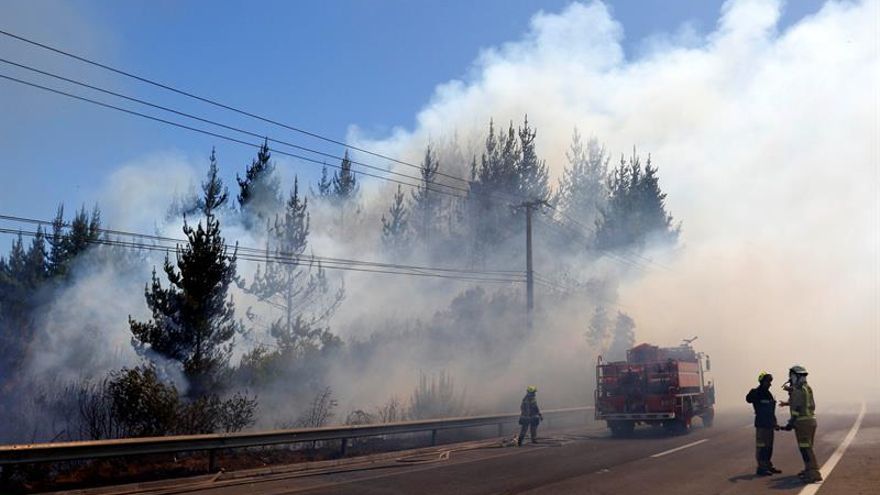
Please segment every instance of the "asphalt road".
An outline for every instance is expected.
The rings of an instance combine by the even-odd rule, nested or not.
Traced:
[[[359,459],[308,471],[286,472],[281,469],[207,477],[132,490],[124,489],[124,493],[233,495],[328,494],[621,494],[800,494],[804,487],[795,474],[803,468],[793,433],[777,432],[774,462],[784,473],[771,477],[754,477],[754,434],[749,414],[718,414],[714,428],[695,427],[688,435],[668,437],[659,430],[648,428],[638,430],[632,439],[612,439],[599,424],[563,431],[545,431],[538,444],[521,447],[506,446],[499,440],[450,445],[392,456]],[[872,406],[864,417],[860,430],[825,482],[818,486],[818,494],[880,494],[880,412]],[[860,410],[854,409],[820,416],[816,451],[821,465],[828,460],[851,430]]]

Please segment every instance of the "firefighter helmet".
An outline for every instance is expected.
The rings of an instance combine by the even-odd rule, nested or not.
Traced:
[[[529,385],[527,388],[527,393],[536,393],[537,389],[537,387],[533,385]]]
[[[768,379],[772,380],[773,378],[772,374],[771,374],[767,372],[763,371],[758,374],[758,383],[762,382],[766,379]]]
[[[806,369],[802,366],[798,365],[795,365],[791,367],[789,371],[794,374],[799,375],[808,375],[808,373]]]

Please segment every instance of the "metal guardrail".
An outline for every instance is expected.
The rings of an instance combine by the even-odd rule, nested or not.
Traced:
[[[215,450],[226,449],[337,440],[341,441],[341,454],[344,455],[349,439],[423,432],[431,432],[432,445],[436,444],[437,431],[497,425],[500,437],[504,425],[518,421],[520,414],[502,414],[368,425],[323,427],[251,432],[135,438],[108,440],[28,444],[0,446],[0,467],[28,463],[46,463],[122,456],[199,451],[209,451],[211,455],[209,463],[213,469]],[[543,411],[545,417],[571,415],[592,410],[591,406]]]

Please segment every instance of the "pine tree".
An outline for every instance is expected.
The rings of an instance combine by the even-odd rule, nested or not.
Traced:
[[[519,158],[516,164],[516,169],[518,178],[517,183],[518,194],[524,198],[535,199],[549,199],[549,173],[545,162],[538,158],[535,145],[537,131],[529,126],[528,119],[525,115],[523,126],[518,129],[519,144]]]
[[[48,270],[53,277],[63,277],[67,275],[72,261],[75,257],[89,249],[100,237],[100,211],[96,205],[93,209],[91,214],[87,213],[84,206],[77,212],[66,231],[67,224],[64,220],[64,210],[63,205],[59,205],[52,226],[52,235],[49,241],[50,249],[48,256]]]
[[[430,245],[430,239],[438,221],[440,202],[436,189],[435,181],[438,174],[439,163],[430,145],[426,149],[424,158],[420,166],[420,172],[421,180],[418,186],[411,193],[411,204],[412,218],[415,230],[422,242]]]
[[[400,185],[398,185],[397,190],[392,203],[388,211],[388,216],[383,215],[381,219],[382,225],[382,240],[384,247],[394,255],[399,256],[405,253],[409,245],[409,236],[408,213],[406,210],[405,197]]]
[[[235,320],[233,302],[228,289],[236,277],[236,253],[228,254],[216,215],[217,210],[227,202],[228,194],[219,177],[215,155],[212,151],[208,175],[202,187],[201,211],[205,218],[194,229],[185,219],[183,230],[187,238],[186,244],[177,248],[176,264],[166,256],[163,270],[168,280],[168,287],[164,289],[154,269],[151,283],[145,289],[145,298],[153,318],[145,322],[139,322],[129,318],[133,339],[143,351],[147,349],[165,358],[181,363],[190,386],[188,393],[190,398],[203,397],[218,385],[221,375],[227,370],[234,334],[240,330],[240,323]]]
[[[590,319],[586,336],[589,345],[600,353],[604,352],[604,348],[609,332],[609,328],[610,322],[605,307],[600,305],[594,309],[594,313]]]
[[[31,325],[29,323],[29,302],[31,295],[21,280],[25,273],[26,261],[26,253],[20,232],[18,236],[13,242],[8,258],[0,258],[0,321],[2,325],[0,329],[0,385],[3,385],[7,377],[13,377],[12,370],[16,369],[22,360],[23,352],[28,342]]]
[[[322,267],[317,263],[305,262],[303,256],[307,248],[310,228],[310,219],[308,211],[308,200],[300,195],[296,178],[282,218],[277,218],[269,233],[266,251],[266,261],[257,271],[253,281],[246,291],[254,295],[261,301],[266,303],[280,315],[269,324],[269,333],[276,341],[282,354],[300,353],[317,348],[334,339],[325,324],[335,311],[344,296],[343,288],[333,290]]]
[[[339,171],[334,174],[332,181],[332,194],[339,202],[344,202],[355,198],[359,190],[359,186],[357,178],[352,167],[352,162],[346,149]]]
[[[45,237],[45,233],[41,225],[39,226],[33,239],[25,259],[25,275],[24,280],[27,286],[35,290],[49,277],[48,254]]]
[[[607,352],[609,360],[622,360],[626,359],[626,351],[634,346],[635,338],[635,324],[633,319],[625,313],[618,311],[611,337],[611,343]]]
[[[665,208],[665,194],[660,190],[657,169],[653,167],[649,156],[647,165],[643,171],[639,158],[634,151],[628,162],[622,155],[620,163],[608,176],[607,185],[609,196],[607,206],[603,209],[597,222],[596,245],[599,249],[625,248],[631,246],[642,247],[650,241],[658,241],[671,244],[676,243],[679,233],[679,227],[673,225],[672,216],[668,214]]]
[[[14,240],[8,258],[0,258],[0,323],[0,377],[13,376],[11,372],[7,374],[4,370],[16,370],[22,362],[34,331],[34,314],[40,302],[38,293],[49,276],[45,238],[42,227],[38,227],[36,234],[27,250],[24,247],[23,239],[21,234]],[[1,387],[6,378],[0,378]]]
[[[659,184],[658,169],[652,166],[650,154],[648,156],[645,168],[637,187],[638,209],[640,215],[641,227],[646,236],[658,241],[674,245],[679,235],[679,227],[673,224],[673,218],[666,210],[665,201],[667,194],[661,191]]]
[[[245,215],[245,220],[248,225],[252,224],[252,218],[266,219],[277,210],[281,203],[280,182],[275,173],[275,167],[271,160],[271,155],[268,145],[268,140],[266,139],[258,152],[257,156],[247,168],[245,178],[236,176],[240,191],[237,198],[240,209]]]
[[[555,199],[556,206],[568,217],[573,218],[580,223],[593,226],[607,204],[608,194],[605,185],[607,181],[609,157],[604,147],[599,145],[598,141],[593,138],[588,141],[585,148],[577,129],[575,129],[570,147],[566,154],[568,165],[559,181],[559,185]]]
[[[323,198],[328,198],[331,196],[333,189],[333,180],[329,176],[328,170],[325,164],[322,169],[322,175],[319,183],[318,184],[318,197]]]
[[[65,235],[64,230],[65,225],[64,220],[64,210],[63,203],[57,207],[56,215],[52,223],[52,235],[50,241],[49,268],[51,276],[57,276],[62,275],[65,271],[68,258],[66,251]]]
[[[100,210],[95,206],[90,216],[83,206],[80,211],[76,214],[71,222],[69,232],[65,239],[65,246],[64,251],[66,256],[70,259],[87,250],[100,236]]]
[[[481,256],[487,248],[510,236],[512,230],[519,230],[518,223],[513,221],[513,213],[507,203],[500,202],[498,198],[510,197],[517,198],[519,193],[519,177],[518,172],[520,153],[516,131],[511,123],[506,133],[499,132],[496,136],[494,129],[494,122],[490,121],[489,130],[481,160],[475,175],[476,180],[471,183],[469,199],[472,223],[472,238],[476,244],[475,249],[477,256]]]

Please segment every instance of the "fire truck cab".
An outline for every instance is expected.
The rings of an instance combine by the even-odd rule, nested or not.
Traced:
[[[685,340],[681,346],[664,348],[648,344],[641,344],[627,351],[625,361],[606,362],[599,356],[596,369],[595,419],[606,421],[614,436],[626,436],[632,433],[638,423],[665,427],[669,432],[683,433],[689,430],[694,417],[700,417],[704,426],[711,427],[713,422],[715,395],[714,384],[707,380],[707,373],[710,369],[709,357],[691,348],[694,338]]]

